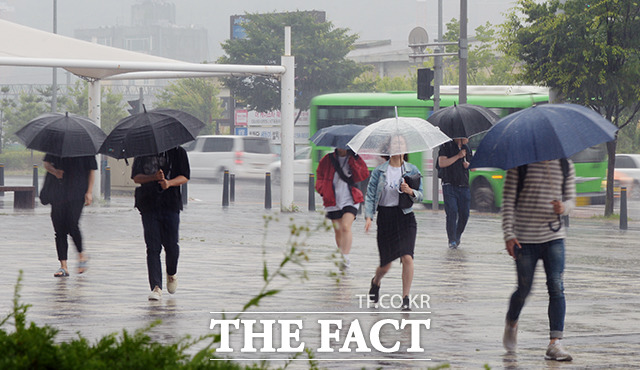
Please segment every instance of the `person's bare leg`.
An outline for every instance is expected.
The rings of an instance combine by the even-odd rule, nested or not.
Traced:
[[[402,267],[402,297],[409,295],[412,283],[414,270],[413,259],[410,255],[405,255],[401,257]]]
[[[350,253],[352,242],[353,235],[352,230],[352,225],[356,217],[351,213],[345,213],[342,218],[338,222],[340,230],[336,229],[336,240],[339,248],[342,254],[346,255]]]

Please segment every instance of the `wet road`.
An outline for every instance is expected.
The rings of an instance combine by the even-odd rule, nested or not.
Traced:
[[[480,368],[486,364],[493,368],[636,368],[640,357],[640,259],[638,255],[640,222],[631,220],[627,231],[619,231],[617,222],[590,219],[591,214],[601,214],[597,207],[578,210],[570,222],[565,279],[567,310],[564,344],[576,358],[572,363],[561,364],[543,360],[548,335],[546,289],[541,265],[537,273],[534,288],[520,319],[518,355],[506,355],[501,343],[507,301],[515,286],[514,264],[504,250],[499,215],[473,213],[459,250],[447,249],[443,211],[417,209],[418,234],[412,294],[423,299],[423,304],[407,314],[395,308],[368,308],[360,303],[359,296],[366,294],[378,259],[374,232],[365,234],[361,216],[355,221],[352,266],[345,275],[339,274],[332,231],[320,230],[292,239],[309,259],[302,267],[288,263],[284,271],[289,278],[277,278],[272,286],[282,290],[243,315],[242,319],[301,321],[300,340],[314,352],[322,369],[426,368],[448,363],[455,369]],[[0,199],[0,252],[5,268],[1,285],[0,312],[4,316],[11,309],[13,288],[20,269],[24,271],[22,302],[32,304],[27,318],[39,324],[48,324],[60,329],[58,340],[67,340],[80,334],[93,341],[109,333],[140,328],[159,318],[163,323],[151,330],[153,339],[168,344],[187,334],[195,336],[211,333],[211,319],[222,319],[220,312],[237,312],[261,289],[263,261],[273,273],[291,244],[291,225],[315,229],[325,221],[321,212],[307,212],[307,187],[298,184],[294,198],[301,212],[279,214],[278,188],[274,186],[273,211],[264,210],[263,186],[258,183],[238,183],[235,203],[224,210],[221,206],[221,185],[195,182],[189,185],[189,202],[182,216],[178,291],[159,302],[149,302],[141,221],[130,196],[114,196],[110,203],[101,202],[85,209],[81,224],[91,261],[89,271],[81,276],[74,273],[78,254],[70,247],[71,277],[62,279],[51,276],[58,266],[48,208],[39,204],[35,210],[13,210],[10,194]],[[240,352],[243,340],[241,329],[230,337],[232,352],[224,355],[244,361],[269,358],[274,365],[282,366],[291,353]],[[382,283],[381,294],[389,295],[382,303],[395,305],[401,291],[400,264],[396,262]],[[319,352],[321,339],[329,336],[320,323],[331,319],[344,325],[338,337],[327,346],[334,352]],[[430,320],[428,330],[422,325],[416,345],[411,328],[395,329],[392,323],[403,320]],[[381,346],[389,349],[398,341],[399,349],[387,353],[376,350],[370,336],[384,319],[388,322],[380,328]],[[274,347],[281,348],[281,326],[274,325]],[[292,368],[308,368],[307,362],[295,360]],[[414,344],[425,352],[407,351]],[[371,352],[355,352],[357,348],[372,348]],[[262,348],[263,340],[255,340],[255,348]],[[265,229],[265,216],[274,218]],[[362,331],[364,342],[359,342],[358,328]],[[321,210],[320,198],[316,196],[317,210]]]

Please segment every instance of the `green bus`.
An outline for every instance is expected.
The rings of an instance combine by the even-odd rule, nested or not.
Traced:
[[[337,93],[320,95],[313,98],[310,107],[310,137],[319,129],[333,125],[352,124],[368,125],[385,118],[394,117],[397,106],[398,116],[426,118],[433,112],[433,100],[419,100],[415,91],[381,93]],[[538,104],[549,103],[549,89],[533,86],[467,86],[467,103],[488,107],[501,117],[522,109]],[[601,145],[586,150],[572,157],[576,170],[577,205],[599,204],[604,202],[603,182],[606,178],[607,163],[605,146]],[[484,211],[497,211],[502,205],[502,191],[505,171],[495,168],[478,168],[470,172],[471,204],[473,209]],[[432,153],[411,153],[408,160],[417,166],[423,175],[424,195],[424,203],[432,204],[433,198],[433,165],[437,150]],[[440,92],[440,107],[446,107],[459,102],[457,86],[442,86]],[[311,159],[314,173],[321,157],[333,148],[312,145]],[[371,156],[363,158],[371,168],[382,162],[380,158]],[[470,145],[473,151],[482,139],[482,135],[471,137]],[[439,185],[438,199],[442,204],[442,191]]]

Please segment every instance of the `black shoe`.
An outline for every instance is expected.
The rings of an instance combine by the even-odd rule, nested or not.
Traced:
[[[410,301],[408,296],[405,296],[403,299],[403,301],[401,309],[403,311],[411,311],[410,305]]]
[[[378,303],[379,299],[379,295],[380,285],[375,285],[373,277],[371,281],[371,286],[369,292],[369,300],[374,302],[372,303]]]

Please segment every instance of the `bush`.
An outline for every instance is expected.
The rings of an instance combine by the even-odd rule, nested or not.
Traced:
[[[4,149],[2,153],[0,153],[0,164],[4,164],[5,171],[8,173],[19,174],[32,174],[33,166],[35,164],[42,168],[42,159],[44,156],[43,152],[33,151],[33,159],[32,156],[32,151],[28,149],[22,149]]]
[[[215,356],[210,344],[192,357],[184,353],[196,344],[214,337],[206,336],[193,340],[187,337],[174,344],[165,345],[153,342],[147,333],[151,328],[157,325],[159,321],[153,323],[144,329],[138,330],[132,335],[124,330],[119,337],[115,334],[107,335],[92,345],[82,336],[69,342],[58,343],[54,341],[58,331],[47,325],[39,327],[34,323],[26,324],[26,313],[29,306],[19,303],[19,293],[22,277],[22,270],[14,291],[13,311],[0,322],[0,369],[98,369],[216,369],[256,369],[256,366],[241,366],[230,361],[210,361]],[[3,327],[13,317],[15,329],[14,333],[7,333]]]

